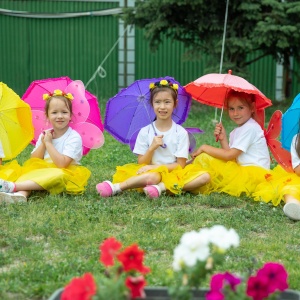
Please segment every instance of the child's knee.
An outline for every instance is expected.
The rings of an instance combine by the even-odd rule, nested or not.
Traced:
[[[149,185],[154,185],[158,184],[161,180],[161,177],[159,173],[149,172],[148,174],[147,172],[146,180],[146,184]]]
[[[202,176],[203,180],[203,184],[204,182],[205,184],[210,182],[211,178],[209,173],[204,173]]]

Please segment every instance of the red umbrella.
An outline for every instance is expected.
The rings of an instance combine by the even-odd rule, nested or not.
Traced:
[[[54,90],[58,89],[66,93],[70,92],[75,99],[72,101],[73,115],[69,125],[81,135],[83,144],[83,155],[87,154],[92,149],[98,148],[103,145],[104,141],[103,133],[104,127],[101,119],[100,110],[96,96],[85,90],[83,83],[78,80],[73,81],[68,77],[60,77],[58,78],[52,78],[33,81],[24,94],[22,98],[24,101],[30,105],[32,112],[32,121],[35,129],[33,142],[31,143],[35,144],[40,134],[43,130],[51,128],[51,124],[47,120],[44,112],[44,108],[46,103],[43,99],[43,94],[51,94]]]
[[[255,99],[256,109],[260,109],[265,108],[272,105],[271,100],[267,98],[264,94],[253,85],[243,78],[238,76],[232,75],[231,69],[227,74],[222,74],[214,73],[205,75],[186,85],[185,90],[197,101],[204,104],[219,108],[223,108],[225,100],[229,91],[233,90],[250,94],[254,95]]]

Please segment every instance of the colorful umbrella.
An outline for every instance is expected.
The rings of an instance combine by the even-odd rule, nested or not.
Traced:
[[[61,77],[59,78],[52,78],[33,81],[23,96],[22,99],[29,104],[32,110],[32,121],[35,127],[34,136],[32,143],[35,144],[41,132],[47,129],[51,128],[51,124],[47,121],[44,110],[45,104],[46,103],[43,99],[43,94],[48,93],[53,93],[54,90],[58,89],[63,91],[66,93],[71,92],[75,99],[72,101],[73,115],[69,125],[81,135],[83,143],[83,155],[87,154],[92,149],[98,148],[102,146],[104,142],[103,130],[104,130],[103,124],[101,119],[100,110],[96,96],[85,90],[83,83],[78,80],[73,81],[68,77]]]
[[[233,90],[250,94],[254,95],[255,99],[256,109],[260,109],[265,108],[272,105],[271,100],[267,98],[264,94],[253,85],[243,78],[238,76],[232,75],[231,69],[227,74],[220,74],[214,73],[205,75],[190,83],[185,86],[186,91],[191,94],[192,98],[201,103],[215,107],[219,108],[223,108],[226,97],[229,91]]]
[[[141,128],[151,123],[156,117],[150,102],[150,92],[149,87],[150,83],[156,82],[163,79],[170,80],[174,83],[178,83],[178,104],[173,113],[172,119],[178,124],[182,124],[186,120],[191,104],[191,97],[175,79],[171,77],[160,77],[162,78],[142,79],[136,81],[126,88],[123,89],[113,97],[109,99],[107,103],[104,124],[105,129],[115,138],[122,143],[130,145],[136,137]]]
[[[298,94],[294,99],[292,104],[284,114],[283,113],[282,120],[282,124],[281,139],[282,147],[287,150],[290,151],[292,140],[295,134],[299,133],[300,126],[299,128],[300,112],[300,94]]]
[[[32,122],[32,116],[30,106],[26,103],[20,99],[18,95],[4,83],[0,82],[0,138],[5,156],[2,160],[9,160],[14,158],[29,144],[32,139],[34,135],[34,130]]]

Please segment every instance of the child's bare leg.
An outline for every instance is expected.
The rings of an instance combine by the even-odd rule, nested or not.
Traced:
[[[153,185],[157,184],[161,181],[161,177],[160,173],[152,172],[147,172],[149,173],[140,174],[142,175],[132,177],[121,183],[120,184],[120,188],[122,191],[124,190],[136,188],[142,188],[148,185]]]
[[[300,219],[300,201],[291,195],[287,194],[285,195],[284,196],[284,200],[286,204],[285,204],[283,208],[284,214],[288,217],[293,220],[299,221]]]
[[[123,182],[119,183],[113,184],[109,181],[105,181],[100,183],[96,185],[96,189],[100,196],[105,197],[109,197],[128,189],[141,188],[142,188],[148,185],[154,185],[160,182],[161,181],[161,177],[160,173],[152,172],[148,172],[142,174],[138,176],[134,176],[130,178]]]
[[[27,181],[17,182],[15,184],[15,191],[19,192],[22,191],[28,191],[39,190],[43,190],[45,189],[33,181],[31,180],[25,180]]]
[[[205,173],[203,174],[202,174],[190,182],[184,185],[183,190],[184,191],[191,191],[195,190],[200,187],[206,184],[210,181],[210,177],[209,173]]]

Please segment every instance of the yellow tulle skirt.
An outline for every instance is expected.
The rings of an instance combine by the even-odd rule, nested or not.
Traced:
[[[258,166],[242,166],[238,164],[234,161],[225,161],[212,157],[205,153],[203,153],[196,157],[192,164],[193,165],[198,165],[202,171],[208,172],[211,178],[210,182],[194,192],[197,192],[205,194],[209,194],[213,192],[224,193],[234,196],[240,196],[243,194],[251,197],[253,193],[256,189],[257,185],[266,180],[266,178],[271,171]]]
[[[11,181],[15,181],[21,176],[22,172],[22,168],[15,159],[13,161],[0,165],[0,178],[4,180]]]
[[[195,178],[196,169],[198,169],[198,176],[205,172],[201,170],[197,167],[190,166],[183,169],[179,166],[175,169],[169,172],[166,166],[162,165],[154,169],[147,172],[155,172],[160,173],[161,177],[162,177],[161,181],[163,182],[165,186],[168,191],[174,194],[181,194],[183,186],[193,178]],[[135,164],[128,164],[116,167],[116,172],[113,176],[113,183],[119,183],[124,181],[134,176],[138,176],[137,172],[140,168],[144,166],[143,164]],[[142,189],[137,189],[138,191],[142,191]]]
[[[256,201],[272,202],[274,206],[278,206],[283,199],[284,201],[284,195],[290,195],[299,200],[300,200],[300,177],[294,173],[289,173],[284,170],[280,165],[277,165],[272,171],[271,175],[266,178],[266,180],[258,185],[255,192],[253,196]]]
[[[86,186],[91,173],[87,168],[79,165],[71,165],[66,168],[59,168],[55,166],[55,164],[46,161],[42,159],[35,158],[31,158],[25,162],[21,169],[22,173],[15,182],[20,182],[28,180],[32,180],[39,185],[52,194],[58,194],[64,192],[71,194],[80,194],[84,192]]]

